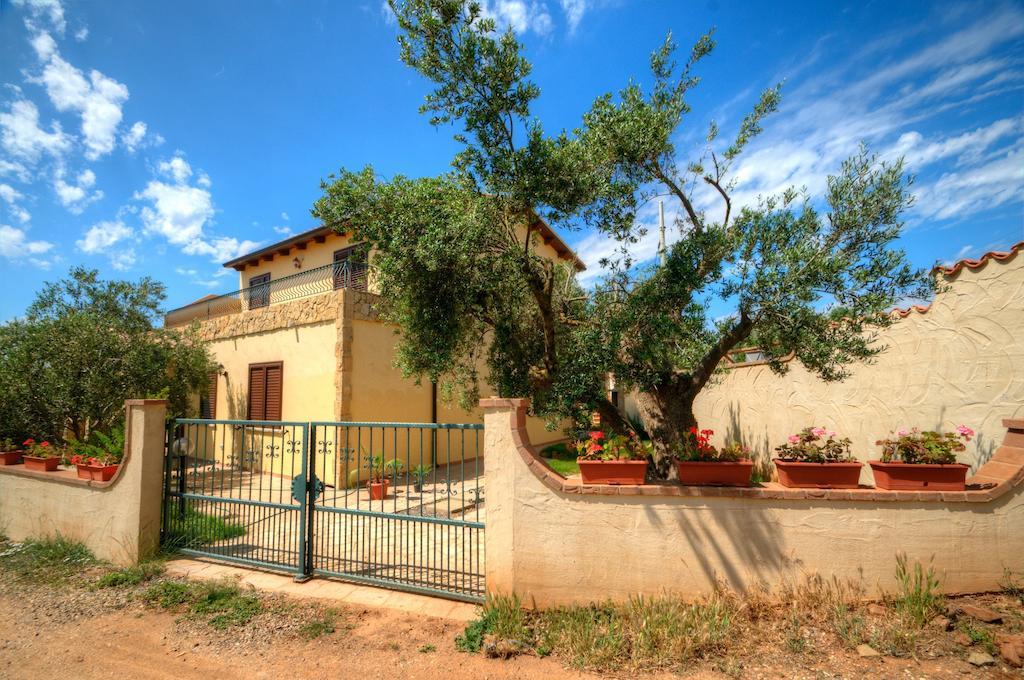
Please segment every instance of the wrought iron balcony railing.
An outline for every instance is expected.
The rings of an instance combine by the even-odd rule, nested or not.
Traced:
[[[165,316],[165,327],[175,327],[185,325],[195,320],[203,320],[254,309],[345,288],[366,291],[368,268],[365,264],[351,263],[347,260],[330,264],[248,287],[231,293],[210,297],[170,311]]]

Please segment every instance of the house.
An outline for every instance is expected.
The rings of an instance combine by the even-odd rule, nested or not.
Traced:
[[[395,328],[379,320],[373,272],[348,236],[322,225],[223,264],[238,272],[239,290],[224,295],[208,296],[166,314],[165,327],[183,327],[198,320],[200,336],[207,341],[220,368],[199,404],[200,417],[211,419],[290,421],[359,421],[411,423],[482,423],[480,409],[468,413],[438,397],[436,387],[405,378],[394,366]],[[582,269],[582,262],[548,225],[538,218],[533,227],[535,252]],[[548,431],[540,419],[531,419],[529,430],[534,442],[543,443],[565,438],[562,430]]]

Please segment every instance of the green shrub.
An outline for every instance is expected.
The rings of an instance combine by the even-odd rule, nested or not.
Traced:
[[[893,602],[894,608],[904,620],[920,628],[943,610],[945,598],[939,593],[940,583],[931,565],[926,571],[920,562],[914,562],[913,569],[909,568],[906,555],[901,553],[896,556],[896,575],[898,591]]]
[[[165,564],[160,561],[149,561],[137,565],[106,573],[96,583],[97,587],[104,588],[131,587],[160,576],[165,572]]]
[[[21,543],[6,543],[0,554],[0,568],[14,576],[17,580],[41,582],[53,585],[81,575],[82,570],[98,563],[95,557],[82,543],[69,540],[58,535],[52,538],[38,539],[28,539]]]
[[[165,538],[164,544],[168,549],[195,548],[244,535],[248,532],[244,525],[231,522],[215,515],[197,511],[190,503],[186,505],[184,518],[176,515],[170,520],[168,534]],[[173,500],[165,510],[169,513],[177,513],[178,509]]]
[[[146,603],[164,609],[173,609],[189,602],[193,599],[193,583],[178,581],[162,581],[151,586],[144,592],[142,598]]]

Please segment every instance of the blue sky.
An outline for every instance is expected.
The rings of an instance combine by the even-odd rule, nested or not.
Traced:
[[[380,2],[88,2],[73,0],[0,0],[0,320],[20,315],[41,285],[78,264],[98,268],[104,276],[135,278],[148,274],[168,284],[168,308],[237,287],[237,277],[220,262],[315,225],[308,214],[322,177],[341,167],[373,165],[382,176],[443,173],[456,149],[449,130],[435,129],[416,111],[428,85],[398,61],[395,28]],[[708,120],[716,119],[726,138],[763,88],[785,80],[783,105],[736,167],[740,203],[794,184],[819,195],[827,178],[862,140],[885,157],[904,155],[917,181],[903,246],[921,267],[1004,247],[1024,238],[1024,8],[1018,3],[776,3],[565,0],[489,0],[486,8],[525,42],[542,95],[534,110],[549,132],[576,125],[596,95],[620,88],[631,77],[647,81],[647,58],[669,29],[686,47],[706,28],[716,26],[718,47],[699,69],[704,80],[691,98],[693,112],[680,129],[679,148],[699,155]],[[595,234],[563,234],[589,264],[610,253],[612,245]],[[640,260],[655,256],[654,233],[636,247]],[[640,217],[653,225],[654,205]]]

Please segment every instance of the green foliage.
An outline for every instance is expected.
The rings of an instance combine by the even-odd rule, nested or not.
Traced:
[[[246,624],[263,610],[262,602],[255,595],[243,593],[241,589],[236,583],[228,581],[195,582],[169,581],[161,581],[148,588],[143,594],[143,600],[152,606],[167,610],[180,610],[184,608],[190,616],[206,620],[213,628],[222,629]]]
[[[141,564],[107,572],[95,584],[100,588],[110,588],[133,587],[163,575],[166,569],[165,564],[161,561],[148,561]]]
[[[489,379],[501,396],[528,396],[537,415],[582,419],[595,407],[616,418],[605,397],[604,378],[612,372],[620,390],[638,390],[644,427],[662,458],[693,423],[692,404],[728,352],[755,338],[774,371],[785,372],[789,353],[825,380],[844,379],[853,364],[870,361],[882,348],[873,343],[874,330],[892,322],[884,312],[900,298],[928,296],[934,284],[925,272],[913,269],[895,243],[902,230],[901,214],[911,201],[902,162],[885,163],[862,148],[831,178],[821,205],[794,189],[750,205],[733,205],[734,163],[780,104],[780,87],[764,90],[729,140],[720,142],[718,125],[710,123],[705,152],[689,160],[679,157],[674,141],[691,111],[687,97],[700,80],[695,71],[716,46],[711,34],[699,36],[681,64],[671,35],[651,56],[648,86],[637,80],[595,99],[577,128],[549,135],[530,110],[540,91],[530,79],[531,66],[511,29],[499,34],[494,21],[472,0],[389,0],[400,26],[400,58],[432,84],[422,109],[434,125],[455,126],[459,147],[450,172],[435,178],[382,180],[369,167],[328,176],[312,215],[374,248],[374,266],[384,302],[383,315],[400,329],[396,362],[406,376],[433,381],[467,407],[479,396],[479,366],[486,360]],[[605,261],[611,272],[590,291],[577,284],[574,269],[541,255],[540,220],[562,229],[593,228],[618,244]],[[667,194],[680,205],[679,236],[658,266],[637,267],[630,252],[645,232],[636,214],[653,196]],[[734,305],[735,314],[715,323],[706,312],[715,298]],[[721,199],[720,209],[701,211],[696,192],[705,190]],[[621,419],[608,424],[622,433],[630,428]]]
[[[81,543],[59,536],[41,539],[28,539],[20,543],[0,542],[0,569],[21,581],[55,585],[63,583],[81,575],[81,571],[98,563],[90,550]]]
[[[171,415],[184,415],[189,396],[204,386],[213,364],[208,351],[193,329],[170,331],[157,327],[160,305],[165,297],[163,285],[146,277],[137,282],[100,280],[96,271],[73,267],[66,279],[46,285],[28,309],[25,317],[0,324],[0,384],[4,384],[5,398],[0,401],[0,434],[62,441],[67,430],[77,439],[89,441],[93,431],[108,432],[122,416],[124,399],[160,395],[169,397]]]
[[[646,460],[650,453],[650,442],[643,442],[635,432],[631,432],[627,435],[620,435],[599,430],[589,432],[589,439],[575,442],[575,447],[578,459],[607,461],[618,460]]]
[[[882,447],[882,460],[886,462],[894,461],[915,464],[949,464],[957,462],[957,453],[966,450],[965,441],[969,441],[974,432],[961,425],[957,432],[948,432],[920,431],[916,428],[909,432],[901,431],[894,437],[877,441],[876,444]]]
[[[906,622],[920,628],[942,611],[945,600],[939,591],[940,584],[932,566],[926,570],[921,563],[916,561],[911,568],[906,555],[901,553],[896,556],[896,575],[898,590],[893,600],[894,608]]]
[[[791,461],[821,463],[846,462],[854,460],[850,450],[852,442],[849,438],[835,439],[836,433],[827,431],[824,427],[808,427],[789,437],[789,443],[776,447],[775,451],[780,459]]]
[[[958,630],[966,634],[972,644],[979,645],[984,648],[986,652],[993,655],[997,654],[998,650],[993,633],[990,629],[976,624],[972,621],[968,619],[963,619],[958,622],[957,626]]]
[[[187,500],[184,517],[175,516],[170,525],[169,533],[164,542],[167,547],[172,550],[182,548],[194,548],[224,540],[239,537],[246,534],[248,529],[243,525],[231,522],[215,515],[201,512],[195,509]],[[177,513],[178,509],[176,503],[172,501],[165,511]]]
[[[110,465],[120,462],[123,456],[125,444],[125,433],[123,425],[117,425],[112,428],[109,435],[94,429],[90,434],[87,441],[73,439],[68,442],[68,447],[72,455],[79,456],[85,461],[95,459],[100,465]]]
[[[336,630],[336,614],[332,611],[327,611],[321,617],[315,618],[302,624],[298,630],[299,635],[305,639],[310,640],[326,635],[333,634]]]
[[[541,455],[552,469],[564,477],[577,474],[580,472],[575,449],[571,449],[564,443],[558,443],[547,447],[541,451]]]

